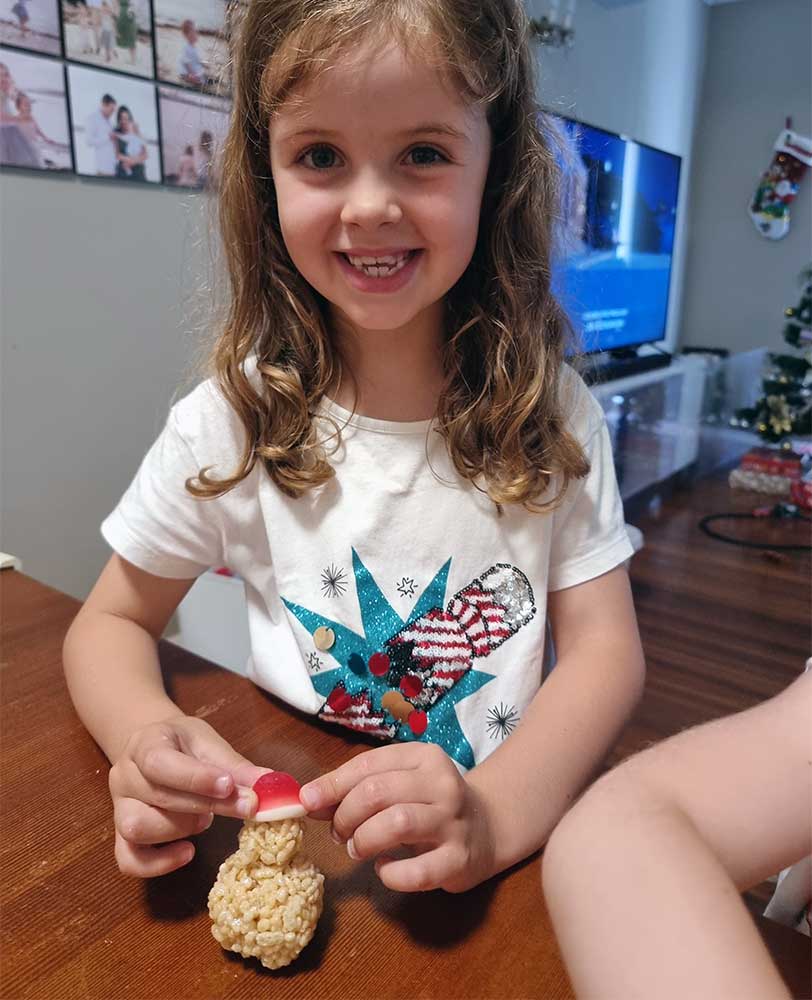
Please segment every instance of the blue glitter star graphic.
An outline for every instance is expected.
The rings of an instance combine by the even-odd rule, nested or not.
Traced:
[[[421,617],[433,608],[446,606],[445,594],[451,558],[444,564],[424,590],[407,619],[403,619],[391,605],[353,547],[352,560],[363,630],[362,636],[344,625],[283,598],[284,604],[311,635],[319,626],[333,629],[335,642],[328,652],[341,666],[324,670],[311,678],[315,689],[326,699],[337,683],[342,682],[348,694],[353,695],[368,691],[374,708],[379,709],[382,697],[392,686],[386,678],[373,675],[366,667],[373,654],[385,652],[385,642],[409,623]],[[426,732],[417,737],[407,725],[400,725],[395,738],[400,741],[417,741],[438,743],[462,765],[470,769],[475,763],[472,749],[459,724],[455,709],[456,704],[494,679],[494,675],[471,669],[427,711],[429,722]]]

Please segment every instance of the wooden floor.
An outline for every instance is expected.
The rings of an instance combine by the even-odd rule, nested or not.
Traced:
[[[698,520],[707,513],[744,511],[775,502],[775,498],[731,490],[723,473],[680,490],[663,503],[658,516],[628,517],[644,533],[645,546],[632,560],[631,577],[648,671],[644,698],[614,752],[612,762],[693,725],[751,707],[784,689],[803,669],[806,658],[811,655],[810,612],[812,593],[812,559],[809,552],[768,553],[711,539],[698,529]],[[774,543],[809,544],[811,532],[808,522],[768,521],[731,521],[714,526],[751,539],[771,539]],[[772,888],[767,883],[750,892],[750,902],[768,899]]]

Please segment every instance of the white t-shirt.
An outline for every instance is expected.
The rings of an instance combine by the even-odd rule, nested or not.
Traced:
[[[145,144],[140,136],[132,131],[128,133],[116,133],[119,139],[124,143],[126,150],[125,155],[129,157],[136,157],[144,150]]]
[[[87,144],[94,148],[97,174],[111,175],[115,174],[116,160],[115,150],[110,138],[113,127],[110,118],[104,115],[98,108],[87,117],[85,124],[85,136]]]
[[[187,41],[181,51],[178,68],[178,75],[181,77],[192,77],[202,80],[206,74],[198,51],[195,45]]]
[[[218,478],[235,471],[244,439],[243,427],[212,379],[202,383],[176,405],[119,504],[101,526],[105,539],[123,558],[160,577],[191,578],[214,566],[226,565],[245,580],[252,654],[246,672],[256,683],[302,711],[384,739],[435,741],[465,769],[481,761],[512,731],[541,684],[546,631],[547,592],[580,584],[612,569],[632,555],[614,472],[610,443],[602,411],[579,377],[566,368],[561,382],[569,401],[570,423],[592,466],[587,478],[571,482],[563,504],[551,515],[532,514],[516,506],[505,506],[501,517],[489,498],[457,475],[433,421],[401,423],[354,415],[328,400],[322,402],[318,419],[326,434],[331,434],[330,414],[343,426],[341,448],[327,452],[337,476],[297,500],[283,495],[259,463],[240,485],[220,498],[199,501],[185,491],[183,482],[207,465]],[[255,363],[245,370],[255,379]]]

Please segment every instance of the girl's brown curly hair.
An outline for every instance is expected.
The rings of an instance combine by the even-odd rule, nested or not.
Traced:
[[[236,473],[221,480],[210,478],[205,468],[185,486],[200,499],[220,496],[242,482],[259,458],[282,493],[296,498],[335,475],[313,419],[320,400],[341,375],[341,361],[328,333],[326,302],[298,272],[284,247],[270,167],[269,122],[297,85],[310,81],[362,41],[399,42],[407,56],[430,62],[471,102],[484,103],[492,136],[492,154],[482,202],[477,245],[467,270],[446,296],[443,360],[446,381],[438,403],[437,424],[459,476],[484,487],[495,504],[518,503],[533,511],[546,512],[558,505],[571,479],[583,477],[590,469],[580,445],[568,431],[558,379],[573,329],[551,290],[551,256],[558,209],[558,174],[551,132],[535,101],[534,57],[529,43],[529,24],[520,0],[251,0],[233,35],[233,114],[220,165],[219,218],[230,283],[229,314],[206,364],[246,429],[247,443]],[[256,355],[259,382],[252,385],[244,369],[249,355]],[[554,475],[560,475],[558,492],[540,502]]]

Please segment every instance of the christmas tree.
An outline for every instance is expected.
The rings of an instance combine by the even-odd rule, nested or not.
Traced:
[[[769,357],[771,368],[762,381],[762,395],[753,406],[738,410],[730,421],[733,426],[756,429],[761,438],[770,443],[790,448],[790,435],[812,435],[812,262],[803,269],[799,277],[802,290],[799,305],[785,309],[786,324],[783,333],[784,341],[802,354],[796,355],[771,353]]]
[[[131,49],[135,48],[137,40],[137,25],[135,16],[132,10],[130,10],[130,0],[120,0],[120,9],[116,24],[116,45],[124,49]]]

